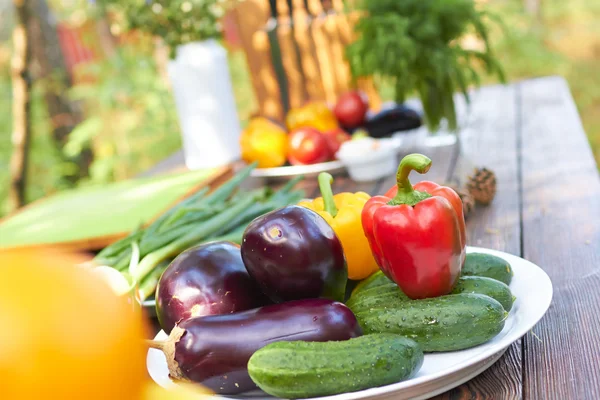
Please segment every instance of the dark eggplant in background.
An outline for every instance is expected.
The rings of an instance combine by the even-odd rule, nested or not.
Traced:
[[[174,326],[181,321],[194,317],[209,315],[227,314],[252,309],[270,303],[268,299],[262,292],[256,283],[249,275],[242,261],[240,247],[236,244],[228,242],[213,242],[190,248],[176,257],[163,274],[158,284],[156,292],[156,305],[157,317],[162,328],[165,332],[170,333]]]
[[[166,342],[151,342],[151,346],[161,349],[165,354],[169,366],[170,376],[176,380],[188,380],[202,384],[216,393],[229,395],[242,393],[257,388],[247,373],[247,363],[254,352],[270,343],[281,341],[340,341],[362,336],[362,331],[353,313],[344,304],[326,299],[305,299],[273,305],[237,313],[194,318],[186,320],[174,328]]]
[[[343,302],[347,278],[347,266],[341,243],[333,230],[325,220],[315,212],[306,208],[297,206],[289,206],[266,214],[254,220],[247,228],[242,239],[241,252],[243,261],[249,273],[263,290],[274,302],[323,297]]]
[[[414,110],[404,105],[397,105],[393,107],[382,111],[373,116],[366,121],[363,128],[368,132],[371,137],[378,138],[386,137],[398,132],[416,129],[422,126],[422,120],[420,115]]]

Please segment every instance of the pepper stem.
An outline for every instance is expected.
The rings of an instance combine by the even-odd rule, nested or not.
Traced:
[[[319,173],[318,180],[319,187],[324,203],[324,210],[328,213],[333,217],[337,216],[338,211],[337,207],[336,207],[332,190],[331,185],[333,182],[333,178],[331,174],[325,172]]]
[[[431,166],[432,162],[429,158],[421,154],[416,153],[405,156],[400,163],[397,172],[397,186],[398,190],[397,195],[387,204],[392,205],[406,205],[413,206],[425,199],[431,197],[431,195],[425,192],[415,191],[408,178],[410,172],[414,170],[421,174],[427,173]]]

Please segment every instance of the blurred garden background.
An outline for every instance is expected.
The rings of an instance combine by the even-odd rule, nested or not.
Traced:
[[[31,66],[34,79],[31,103],[32,131],[27,184],[25,195],[27,202],[69,187],[104,183],[134,176],[181,148],[181,139],[176,110],[166,71],[169,49],[155,38],[139,33],[127,32],[117,23],[109,22],[92,2],[76,0],[35,0],[33,8],[34,34],[33,59],[40,60]],[[600,6],[598,0],[488,0],[478,2],[501,15],[506,31],[495,28],[491,39],[509,81],[548,75],[562,75],[568,80],[596,159],[600,163]],[[11,153],[12,116],[11,61],[15,12],[13,0],[0,0],[0,215],[8,213],[9,164]],[[239,116],[243,125],[257,109],[244,53],[236,44],[236,32],[232,20],[224,19],[226,29],[224,42],[229,51],[229,62]],[[43,58],[35,57],[36,52],[43,52]],[[48,25],[38,21],[52,21]]]

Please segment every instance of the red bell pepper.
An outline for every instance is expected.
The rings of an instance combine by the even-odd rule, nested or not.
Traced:
[[[372,197],[365,205],[362,212],[362,221],[364,230],[375,258],[380,268],[386,276],[397,284],[408,297],[415,299],[441,296],[450,293],[459,276],[466,256],[466,240],[465,225],[461,199],[452,189],[427,181],[419,183],[413,187],[408,179],[410,172],[414,170],[422,174],[426,173],[431,165],[431,160],[422,154],[412,154],[405,157],[400,163],[397,174],[397,186],[391,189],[383,196]]]

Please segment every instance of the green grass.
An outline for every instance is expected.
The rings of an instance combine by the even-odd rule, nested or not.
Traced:
[[[88,122],[79,128],[67,150],[76,153],[80,143],[91,141],[96,154],[90,179],[82,184],[100,184],[133,176],[143,171],[180,148],[181,142],[174,103],[167,84],[160,79],[150,51],[129,47],[123,50],[120,58],[94,66],[91,71],[97,83],[77,88],[72,94],[82,98],[86,105]],[[597,71],[600,64],[600,3],[595,0],[544,0],[542,21],[526,16],[522,10],[523,0],[490,0],[487,4],[502,15],[509,34],[495,31],[493,41],[510,80],[549,75],[563,75],[568,81],[596,159],[600,164],[600,75]],[[33,135],[27,199],[31,201],[61,188],[61,177],[68,166],[60,162],[61,157],[50,141],[49,123],[42,100],[42,86],[37,84],[32,103]],[[7,194],[8,166],[11,150],[11,93],[7,52],[8,44],[0,45],[0,152],[0,205]],[[239,115],[243,125],[257,108],[244,55],[241,51],[230,54],[230,67]]]

